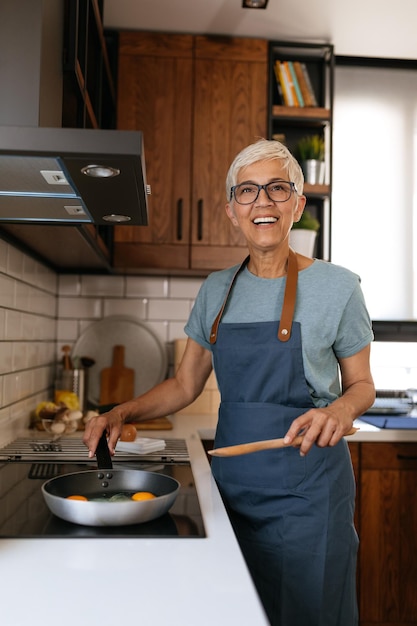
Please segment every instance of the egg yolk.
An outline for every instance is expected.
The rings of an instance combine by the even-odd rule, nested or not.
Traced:
[[[131,497],[132,500],[136,501],[147,500],[155,498],[156,496],[150,492],[135,492]]]
[[[70,495],[72,496],[68,496],[66,499],[72,500],[87,501],[89,500],[84,496],[80,495]]]

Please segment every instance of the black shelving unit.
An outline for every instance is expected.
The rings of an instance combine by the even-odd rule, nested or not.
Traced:
[[[273,41],[269,42],[269,88],[268,111],[268,128],[269,138],[281,140],[300,161],[297,145],[302,137],[313,135],[320,135],[325,140],[325,179],[323,184],[305,184],[304,192],[307,197],[307,208],[319,221],[321,226],[317,240],[315,255],[326,260],[330,260],[331,254],[330,236],[331,218],[332,158],[333,89],[334,75],[334,50],[331,44]],[[285,101],[275,73],[275,64],[277,60],[283,62],[298,62],[305,65],[316,100],[316,106],[289,106]]]

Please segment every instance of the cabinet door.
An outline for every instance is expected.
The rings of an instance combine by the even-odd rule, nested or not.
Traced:
[[[360,510],[360,617],[362,626],[373,624],[407,626],[417,623],[417,443],[373,443],[361,445]]]
[[[240,232],[233,227],[225,212],[226,197],[225,180],[229,165],[240,150],[260,137],[267,137],[267,42],[263,40],[239,38],[197,36],[195,40],[195,92],[193,148],[192,232],[191,267],[195,269],[219,269],[241,261],[248,252]]]
[[[164,268],[189,268],[191,145],[192,117],[193,37],[188,35],[169,35],[141,32],[121,32],[119,44],[118,91],[118,129],[141,130],[144,134],[144,145],[148,184],[152,185],[149,199],[149,226],[115,226],[115,267]]]

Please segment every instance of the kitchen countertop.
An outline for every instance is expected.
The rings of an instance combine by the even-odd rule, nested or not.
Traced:
[[[118,539],[0,539],[0,556],[2,568],[1,613],[3,622],[9,626],[55,626],[58,621],[63,626],[72,624],[109,626],[114,623],[140,623],[148,626],[189,626],[194,625],[261,626],[267,622],[240,552],[213,478],[200,440],[213,438],[217,416],[204,415],[196,416],[171,416],[174,427],[171,431],[146,431],[146,436],[160,438],[186,438],[206,530],[207,538],[155,539],[134,538]],[[382,430],[358,420],[354,424],[361,429],[349,439],[358,442],[417,442],[417,430]]]
[[[206,531],[207,538],[148,539],[142,538],[104,539],[0,539],[1,578],[0,609],[2,623],[8,626],[73,626],[110,626],[116,623],[149,626],[190,626],[194,625],[261,626],[267,622],[226,514],[198,434],[199,427],[214,431],[216,418],[208,416],[175,416],[170,418],[174,425],[173,431],[146,431],[142,436],[161,438],[186,438]]]

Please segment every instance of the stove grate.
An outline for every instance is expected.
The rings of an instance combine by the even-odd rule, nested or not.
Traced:
[[[0,449],[0,460],[13,461],[26,460],[41,461],[67,461],[88,462],[87,449],[80,438],[61,438],[55,442],[42,436],[36,436],[19,438]],[[174,463],[189,462],[189,456],[186,441],[182,439],[165,439],[166,446],[164,450],[160,450],[143,454],[129,453],[116,451],[113,461],[140,461]]]

